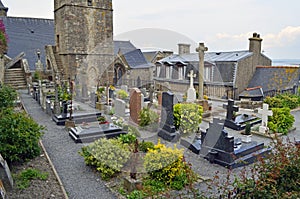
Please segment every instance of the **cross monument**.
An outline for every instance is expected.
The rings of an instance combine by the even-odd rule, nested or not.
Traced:
[[[199,98],[200,100],[203,99],[203,85],[204,81],[203,77],[204,73],[204,52],[209,50],[207,49],[209,48],[205,47],[204,43],[199,43],[199,47],[197,48],[196,49],[197,53],[198,51],[199,57]]]
[[[268,116],[272,116],[273,114],[272,110],[269,110],[269,105],[265,103],[263,104],[263,108],[258,110],[258,113],[262,115],[261,118],[262,116],[262,122],[260,127],[259,125],[259,132],[262,133],[266,133],[268,130],[267,124],[268,122]]]
[[[188,75],[189,78],[190,76],[190,86],[187,92],[187,102],[194,102],[196,99],[196,92],[193,85],[194,79],[196,77],[196,73],[195,75],[193,70],[192,69]]]

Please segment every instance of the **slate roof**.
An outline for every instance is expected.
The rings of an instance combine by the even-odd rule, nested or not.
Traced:
[[[299,75],[299,66],[257,66],[253,77],[248,86],[248,88],[258,87],[261,86],[264,92],[275,90],[282,90],[289,89],[293,88],[294,85],[298,85]]]
[[[114,53],[115,57],[117,55],[120,50],[122,54],[124,54],[137,49],[130,41],[121,41],[118,40],[114,41]]]
[[[14,58],[22,52],[25,52],[25,57],[28,61],[31,70],[35,69],[35,64],[37,60],[37,56],[36,53],[38,48],[41,53],[41,60],[45,66],[45,45],[54,45],[55,41],[54,40],[54,20],[48,19],[31,18],[15,17],[0,17],[0,18],[4,23],[8,37],[8,50],[7,54],[10,58]]]
[[[1,0],[0,1],[0,10],[8,10],[8,8],[4,6]]]
[[[135,69],[145,68],[149,68],[154,66],[154,64],[148,63],[140,49],[136,49],[136,50],[131,51],[124,54],[123,55],[126,61],[130,67],[130,68]]]

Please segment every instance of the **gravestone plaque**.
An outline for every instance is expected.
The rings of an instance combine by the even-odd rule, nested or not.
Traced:
[[[174,102],[174,94],[168,91],[169,92],[163,92],[162,95],[162,101],[161,118],[160,127],[158,135],[159,136],[168,141],[175,142],[176,142],[179,140],[180,136],[178,132],[176,132],[174,124],[173,108]]]
[[[120,117],[125,117],[126,105],[125,101],[121,100],[122,99],[117,99],[114,101],[115,105],[115,114]]]
[[[130,120],[135,123],[138,124],[139,124],[139,112],[140,112],[142,108],[141,99],[141,91],[137,88],[133,88],[130,93]]]
[[[6,190],[10,189],[12,188],[14,183],[13,184],[13,179],[9,168],[7,163],[3,158],[1,154],[0,155],[0,179],[2,182]]]

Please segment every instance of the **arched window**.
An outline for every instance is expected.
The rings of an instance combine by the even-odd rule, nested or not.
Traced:
[[[92,0],[88,0],[87,2],[88,6],[92,6]]]

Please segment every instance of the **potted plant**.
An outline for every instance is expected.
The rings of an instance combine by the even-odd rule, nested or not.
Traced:
[[[251,131],[251,126],[250,122],[247,122],[245,127],[245,131],[241,134],[243,134],[243,138],[242,141],[247,143],[251,142],[251,136],[252,138]]]
[[[101,124],[109,124],[109,122],[107,121],[105,116],[101,116],[97,118],[97,119],[100,125]]]

